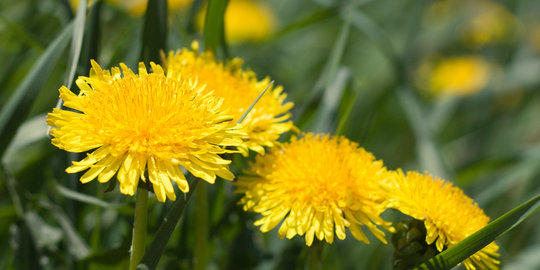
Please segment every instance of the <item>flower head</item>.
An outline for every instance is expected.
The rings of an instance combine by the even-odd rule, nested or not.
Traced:
[[[480,57],[474,56],[461,56],[441,60],[435,65],[431,71],[429,82],[430,83],[429,88],[433,94],[442,95],[471,95],[477,93],[485,87],[489,79],[490,67],[488,63]]]
[[[270,77],[262,80],[257,80],[255,73],[250,70],[242,70],[242,59],[236,58],[225,64],[216,61],[211,52],[204,52],[200,54],[197,51],[197,43],[193,43],[193,50],[183,49],[175,53],[170,52],[166,60],[167,71],[173,73],[196,77],[199,83],[206,85],[206,92],[213,91],[214,95],[223,98],[223,107],[228,108],[235,121],[238,121],[260,94],[270,83]],[[264,146],[272,147],[281,134],[290,130],[293,126],[288,110],[294,105],[289,102],[285,102],[286,94],[282,93],[282,87],[269,88],[241,123],[241,128],[248,134],[247,139],[238,149],[246,156],[249,149],[264,154]]]
[[[434,243],[439,252],[458,243],[488,224],[489,218],[463,191],[449,183],[426,174],[420,174],[416,172],[408,172],[406,176],[400,171],[396,171],[389,187],[388,198],[391,208],[395,208],[403,213],[423,222],[426,230],[426,236],[425,240],[428,245]],[[494,242],[487,246],[470,257],[463,262],[467,269],[497,269],[498,260],[493,257],[498,257],[498,247]]]
[[[265,41],[272,33],[275,27],[275,20],[274,15],[269,7],[260,1],[252,0],[230,0],[227,6],[224,19],[225,34],[228,42],[235,43],[250,41],[255,42]],[[206,8],[202,8],[201,11],[197,17],[197,27],[202,30],[204,28],[204,24],[206,12]]]
[[[190,188],[178,164],[182,166],[194,175],[207,181],[213,183],[217,175],[225,179],[233,180],[234,176],[228,169],[229,162],[218,155],[231,151],[223,149],[227,146],[239,146],[243,133],[235,129],[235,124],[231,123],[232,117],[221,111],[221,100],[203,92],[203,88],[194,83],[190,78],[171,73],[165,74],[161,66],[151,63],[153,73],[149,73],[141,62],[137,75],[123,64],[110,70],[104,70],[93,60],[89,77],[79,77],[76,82],[80,89],[80,94],[76,95],[65,87],[60,87],[60,97],[65,101],[64,106],[74,110],[55,109],[47,117],[47,122],[52,128],[52,144],[67,151],[74,152],[83,152],[96,149],[85,158],[66,169],[69,174],[87,170],[80,180],[85,183],[97,178],[99,182],[108,182],[116,173],[120,186],[120,192],[133,196],[140,180],[146,182],[148,178],[159,201],[164,202],[166,198],[176,200],[171,180],[185,193]]]
[[[291,142],[271,149],[266,155],[259,155],[249,170],[234,183],[238,187],[236,192],[244,195],[240,202],[246,210],[251,210],[263,214],[262,218],[255,222],[263,232],[267,232],[282,222],[278,233],[280,238],[286,237],[290,239],[296,235],[305,235],[308,247],[313,243],[314,237],[332,244],[335,234],[340,240],[346,237],[345,228],[349,228],[350,232],[358,240],[369,243],[368,239],[362,230],[361,225],[365,226],[381,241],[385,243],[384,234],[376,225],[390,229],[390,223],[385,222],[379,215],[386,209],[384,195],[378,184],[386,178],[388,173],[381,161],[376,161],[373,155],[344,137],[331,137],[327,135],[318,135],[306,134],[302,139],[293,138]]]

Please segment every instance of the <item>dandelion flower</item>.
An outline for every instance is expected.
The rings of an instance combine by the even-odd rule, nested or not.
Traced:
[[[54,128],[51,132],[53,145],[70,152],[83,152],[96,149],[85,158],[66,169],[69,174],[87,170],[80,179],[83,184],[97,178],[101,183],[108,182],[116,173],[122,194],[133,195],[141,178],[144,183],[148,178],[159,201],[164,202],[167,196],[171,201],[176,199],[171,180],[175,182],[179,189],[186,193],[189,189],[188,184],[179,166],[180,165],[196,176],[211,183],[215,181],[216,176],[231,180],[235,177],[228,169],[229,160],[222,159],[219,154],[231,152],[224,147],[240,145],[243,133],[235,129],[235,125],[229,121],[233,118],[220,111],[222,101],[202,92],[204,89],[187,77],[181,77],[177,74],[165,74],[161,66],[151,63],[152,73],[147,72],[144,64],[140,63],[137,75],[123,64],[110,70],[104,70],[93,60],[89,77],[79,77],[76,82],[80,89],[80,94],[76,95],[64,86],[59,89],[60,97],[65,101],[64,106],[74,110],[55,109],[47,116],[47,124]]]
[[[430,91],[435,94],[442,95],[455,95],[462,96],[475,94],[484,88],[489,80],[490,68],[488,63],[480,57],[474,56],[460,56],[441,60],[437,63],[431,72],[430,81]]]
[[[316,237],[329,243],[333,242],[335,234],[341,240],[347,236],[344,228],[348,228],[355,238],[366,243],[370,243],[360,226],[366,226],[381,242],[386,243],[383,232],[377,225],[392,230],[389,223],[384,221],[379,215],[386,209],[384,193],[379,184],[387,177],[388,173],[382,162],[375,160],[373,155],[344,137],[331,137],[327,135],[318,135],[306,134],[302,139],[293,138],[291,142],[271,149],[266,155],[258,155],[244,176],[239,177],[235,185],[238,193],[244,195],[240,202],[246,211],[251,210],[264,215],[254,223],[265,233],[282,222],[278,233],[280,238],[286,237],[290,239],[296,235],[305,235],[306,244],[310,246]]]
[[[206,91],[213,91],[216,96],[223,98],[223,106],[229,109],[234,118],[237,122],[260,94],[270,83],[270,77],[259,81],[253,71],[242,69],[242,59],[236,58],[225,64],[217,61],[211,52],[204,52],[200,54],[197,51],[198,44],[196,42],[192,44],[193,50],[184,49],[176,52],[170,52],[166,60],[166,67],[168,72],[177,73],[198,78],[199,83],[206,84]],[[242,122],[242,128],[248,137],[238,149],[246,156],[249,149],[264,154],[264,146],[273,147],[281,134],[290,130],[294,127],[290,117],[289,109],[294,105],[290,102],[285,102],[286,94],[282,93],[282,87],[269,88]]]
[[[406,176],[400,171],[396,171],[389,187],[388,198],[390,207],[423,222],[426,230],[425,242],[429,245],[434,243],[439,252],[458,243],[488,224],[489,219],[473,200],[464,194],[462,190],[445,181],[426,174],[420,174],[416,172],[408,172]],[[494,242],[487,246],[470,257],[463,262],[467,269],[498,269],[498,247]]]
[[[228,42],[233,43],[237,43],[249,41],[254,42],[258,42],[266,40],[274,32],[275,26],[275,20],[274,15],[269,7],[260,1],[246,0],[230,0],[227,6],[224,19],[225,34]],[[206,12],[206,8],[202,8],[196,19],[197,26],[200,30],[204,29],[204,24]]]

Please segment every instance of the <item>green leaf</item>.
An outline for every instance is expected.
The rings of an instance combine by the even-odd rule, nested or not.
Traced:
[[[411,88],[405,86],[397,90],[398,99],[401,105],[409,123],[415,135],[418,157],[422,169],[429,171],[433,174],[445,179],[451,179],[454,177],[449,177],[448,173],[444,165],[439,148],[434,138],[433,133],[429,125],[426,113],[419,100],[413,92]]]
[[[118,265],[121,261],[129,258],[129,251],[131,244],[131,238],[125,237],[120,246],[108,249],[98,249],[94,251],[84,258],[81,261],[103,265],[109,265],[118,267]]]
[[[341,114],[339,122],[336,128],[335,134],[338,135],[343,135],[346,124],[347,124],[352,111],[352,109],[356,101],[358,96],[358,92],[357,91],[353,91],[352,95],[345,95],[344,99],[343,97],[344,103],[342,107],[343,112]]]
[[[161,50],[166,51],[167,33],[167,0],[149,0],[146,11],[144,24],[141,55],[140,56],[140,60],[146,63],[151,61],[157,63],[161,62],[160,53]]]
[[[112,204],[107,202],[99,199],[93,196],[91,196],[78,192],[72,190],[64,187],[55,182],[54,184],[53,182],[54,188],[54,189],[61,195],[67,198],[84,203],[89,204],[107,209],[116,209],[121,207],[124,205]]]
[[[220,44],[226,44],[223,42],[225,37],[224,28],[224,18],[227,5],[227,0],[209,0],[205,19],[204,30],[204,34],[205,48],[211,50],[216,56],[216,51]]]
[[[68,252],[76,258],[81,259],[87,257],[90,253],[90,249],[82,237],[80,236],[69,217],[66,214],[59,206],[53,204],[49,201],[45,199],[41,199],[40,203],[45,209],[49,210],[62,229],[63,233],[68,245]]]
[[[0,21],[3,25],[4,23],[5,28],[3,28],[4,34],[3,32],[4,35],[10,32],[16,37],[18,37],[24,44],[37,50],[41,52],[45,49],[34,39],[30,33],[29,33],[18,24],[16,23],[12,23],[6,18],[1,14],[0,15]]]
[[[73,32],[74,24],[69,23],[41,56],[7,102],[0,112],[0,157],[2,157],[18,128],[26,118],[30,110],[35,99],[39,93],[43,85],[48,78],[55,65],[64,51]]]
[[[81,51],[85,29],[87,5],[87,0],[80,0],[77,9],[77,13],[74,20],[74,30],[71,45],[69,66],[68,70],[69,72],[64,80],[64,84],[67,88],[71,89],[72,84],[74,79],[77,66],[81,53]]]
[[[18,129],[14,138],[10,144],[3,157],[2,160],[8,167],[12,169],[14,167],[9,166],[11,161],[13,160],[22,149],[34,143],[43,139],[47,138],[47,132],[49,128],[46,123],[46,114],[40,114],[22,123]]]
[[[331,85],[336,79],[336,75],[341,61],[344,54],[350,31],[352,10],[350,8],[349,11],[345,11],[345,18],[336,41],[328,58],[328,60],[322,72],[317,81],[311,94],[308,98],[308,101],[304,102],[303,106],[299,108],[299,115],[303,116],[307,111],[308,107],[314,104],[320,97],[323,90],[327,90],[332,88]]]
[[[352,75],[348,69],[342,66],[337,72],[333,80],[326,87],[323,98],[314,118],[315,121],[312,130],[316,133],[333,133],[335,130],[336,121],[335,121],[341,100],[344,93],[351,81]]]
[[[320,23],[332,17],[338,9],[331,7],[333,8],[324,8],[316,10],[310,14],[297,20],[286,26],[281,29],[271,37],[271,41],[274,41],[288,34],[301,29],[305,27],[310,26],[317,23]]]
[[[457,244],[449,248],[418,267],[417,269],[436,269],[440,270],[445,269],[450,269],[469,257],[489,244],[497,238],[515,227],[521,223],[525,219],[531,215],[536,211],[540,209],[540,194],[532,198],[532,199],[513,209],[497,219],[493,221],[486,226]]]
[[[62,231],[59,229],[48,224],[34,211],[31,211],[26,213],[24,218],[32,235],[35,242],[36,247],[40,250],[45,248],[54,249],[59,242],[62,238]]]
[[[183,215],[185,208],[197,186],[197,185],[200,180],[194,180],[191,185],[191,189],[185,196],[183,199],[179,199],[175,202],[165,218],[162,222],[151,243],[147,248],[146,252],[142,260],[137,269],[155,269],[167,245],[168,241],[172,234],[177,224]]]

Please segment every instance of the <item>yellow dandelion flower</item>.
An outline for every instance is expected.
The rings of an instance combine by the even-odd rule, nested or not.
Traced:
[[[366,243],[370,243],[360,226],[366,226],[381,242],[386,243],[383,232],[378,226],[391,230],[390,223],[384,221],[379,215],[386,209],[384,192],[379,185],[386,178],[388,173],[382,162],[375,160],[373,155],[344,137],[306,134],[302,139],[293,138],[291,142],[271,149],[266,155],[258,155],[244,176],[240,176],[234,184],[237,188],[236,192],[244,195],[240,202],[246,211],[250,210],[260,213],[264,216],[254,223],[265,233],[282,223],[278,233],[280,238],[286,237],[290,239],[296,235],[305,235],[306,243],[309,247],[316,237],[329,243],[334,242],[334,235],[341,240],[347,236],[344,228],[348,228],[355,238]]]
[[[175,53],[170,52],[166,60],[166,65],[168,72],[178,73],[198,78],[199,83],[206,84],[206,91],[213,91],[216,96],[223,98],[223,106],[229,109],[234,118],[237,122],[263,90],[269,85],[270,81],[268,77],[259,81],[252,70],[242,70],[242,59],[235,58],[226,64],[216,61],[211,52],[197,53],[197,43],[193,43],[193,50],[183,49]],[[273,147],[281,134],[290,130],[293,126],[288,110],[294,105],[290,102],[285,102],[286,97],[281,86],[274,88],[269,88],[242,122],[241,127],[248,136],[239,148],[242,154],[247,155],[249,149],[264,154],[264,146]]]
[[[165,73],[159,65],[151,63],[153,73],[148,73],[143,63],[139,64],[139,73],[135,74],[123,64],[110,70],[104,70],[93,60],[89,77],[79,77],[76,81],[81,93],[76,95],[64,86],[59,89],[60,96],[64,101],[64,106],[74,110],[55,109],[47,117],[47,123],[51,126],[52,144],[67,151],[74,152],[83,152],[96,149],[85,158],[66,169],[69,174],[87,170],[80,180],[85,183],[97,178],[99,182],[108,182],[116,173],[122,194],[133,195],[141,178],[144,183],[148,178],[159,201],[164,202],[167,196],[171,201],[176,199],[171,180],[175,182],[179,189],[186,193],[189,189],[188,184],[179,166],[180,165],[197,177],[213,183],[217,175],[225,179],[231,180],[235,177],[228,169],[229,160],[222,159],[219,155],[231,151],[223,149],[228,146],[238,146],[242,141],[243,133],[234,129],[236,125],[230,122],[232,117],[224,114],[220,109],[222,101],[208,94],[203,94],[203,89],[190,79],[177,74]]]
[[[403,213],[423,222],[426,230],[425,242],[429,245],[434,243],[439,252],[458,243],[488,224],[489,219],[473,200],[464,194],[462,190],[445,181],[426,174],[420,174],[416,172],[408,172],[406,176],[401,171],[397,171],[392,178],[388,194],[389,203],[391,208],[395,208]],[[498,257],[498,247],[494,242],[462,262],[467,269],[497,269],[499,261],[494,257]]]
[[[275,27],[275,20],[274,15],[269,7],[262,2],[250,0],[230,0],[227,6],[224,19],[226,40],[231,43],[237,43],[249,41],[254,42],[258,42],[266,40],[274,31]],[[196,19],[197,29],[202,30],[204,27],[206,8],[202,8]]]
[[[480,57],[476,56],[461,56],[444,59],[438,62],[431,71],[429,82],[430,91],[434,94],[441,95],[455,95],[462,96],[475,94],[484,88],[487,84],[490,72],[490,67],[488,63]]]

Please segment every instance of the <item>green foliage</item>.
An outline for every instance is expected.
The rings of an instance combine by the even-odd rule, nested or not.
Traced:
[[[0,238],[5,245],[0,251],[0,269],[124,269],[128,266],[133,217],[134,199],[95,181],[82,185],[76,175],[67,175],[64,171],[71,161],[81,159],[50,146],[45,117],[58,101],[58,88],[62,85],[79,90],[71,84],[78,75],[88,76],[90,59],[96,59],[104,68],[123,62],[133,68],[139,60],[161,62],[160,50],[175,50],[189,45],[194,40],[203,41],[204,48],[217,52],[221,59],[239,57],[262,78],[268,75],[281,86],[295,104],[292,114],[299,130],[337,133],[356,141],[392,169],[427,171],[452,181],[479,204],[494,221],[471,237],[440,254],[421,268],[427,269],[434,265],[452,266],[495,239],[500,247],[502,269],[538,269],[540,240],[538,205],[540,166],[540,126],[536,118],[540,113],[540,45],[538,39],[540,23],[536,18],[540,8],[533,0],[498,1],[513,16],[507,26],[509,33],[497,40],[480,46],[468,43],[464,35],[476,13],[471,5],[441,6],[445,1],[336,1],[332,0],[298,1],[277,0],[265,1],[275,14],[278,29],[267,40],[259,43],[227,44],[224,29],[224,16],[229,0],[195,1],[191,9],[173,12],[165,0],[150,0],[144,17],[136,17],[104,0],[88,6],[81,0],[75,13],[65,1],[44,0],[0,1],[0,59],[0,220]],[[253,223],[260,215],[245,212],[237,204],[239,198],[230,183],[218,178],[216,184],[207,186],[207,240],[201,248],[209,269],[303,269],[313,258],[304,246],[304,238],[277,239],[277,229],[263,234]],[[157,203],[151,194],[149,201],[147,250],[139,269],[193,269],[199,211],[190,199],[198,181],[191,181],[191,193],[179,195],[177,202]],[[427,79],[420,77],[428,62],[456,55],[479,55],[494,65],[490,80],[481,92],[470,96],[441,97],[426,91]],[[346,239],[319,249],[323,269],[392,269],[392,245],[359,243],[349,234]],[[252,157],[234,157],[233,172],[240,175]],[[201,8],[206,15],[204,31],[199,33],[194,26]],[[396,223],[403,217],[388,211],[383,215]]]

